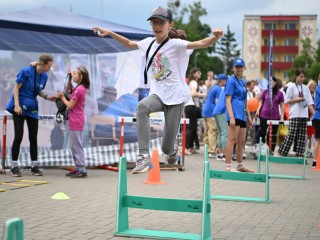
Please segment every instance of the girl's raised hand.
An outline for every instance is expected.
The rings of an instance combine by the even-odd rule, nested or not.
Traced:
[[[222,37],[223,35],[223,30],[220,28],[216,28],[214,29],[213,30],[213,35],[214,35],[218,38]]]
[[[109,35],[109,33],[110,31],[106,29],[98,27],[94,27],[93,30],[94,34],[99,37],[104,37],[108,35]]]

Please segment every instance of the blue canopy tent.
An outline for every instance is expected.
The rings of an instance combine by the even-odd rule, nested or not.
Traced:
[[[113,31],[133,40],[139,40],[152,35],[152,32],[122,25],[81,15],[60,10],[50,7],[42,7],[40,8],[21,11],[0,15],[0,50],[24,51],[56,53],[70,53],[93,54],[119,52],[130,50],[109,37],[103,38],[99,38],[93,35],[92,27],[97,26],[103,27]]]
[[[90,76],[92,81],[91,90],[91,94],[101,91],[102,87],[96,83],[102,80],[98,77],[97,70],[97,56],[102,56],[108,54],[127,52],[128,54],[132,53],[131,49],[126,48],[110,37],[100,38],[96,37],[93,33],[92,28],[96,26],[106,28],[124,36],[132,40],[140,40],[153,35],[151,31],[126,26],[65,11],[60,10],[50,7],[42,7],[38,8],[4,14],[0,14],[0,51],[3,50],[17,52],[21,52],[23,56],[28,55],[32,56],[32,53],[48,53],[66,55],[68,54],[73,55],[89,55],[90,60],[88,66],[90,69]],[[124,61],[122,56],[122,64],[119,68],[121,73],[124,65],[133,68],[128,62],[141,63],[136,58],[131,61]],[[139,85],[139,76],[134,76],[130,74],[130,82],[136,81]],[[134,70],[140,74],[140,65],[136,64]],[[44,144],[47,140],[47,136],[42,140],[38,141]],[[28,64],[30,60],[36,60],[33,58],[22,64]],[[4,110],[4,106],[0,106],[0,110]],[[54,109],[56,112],[55,106],[49,103]],[[44,162],[49,161],[49,159],[43,159]],[[3,70],[7,71],[9,67]],[[121,85],[130,85],[126,83]],[[44,133],[43,136],[49,135]],[[39,103],[43,100],[39,99]],[[0,75],[0,82],[2,80]],[[45,108],[48,112],[48,108]]]

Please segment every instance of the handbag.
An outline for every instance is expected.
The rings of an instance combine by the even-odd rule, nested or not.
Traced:
[[[58,109],[56,115],[56,121],[57,123],[61,123],[64,119],[64,123],[67,120],[68,116],[68,109],[66,105],[64,104],[62,100],[58,98],[55,102],[57,109]],[[65,98],[69,101],[69,98],[67,94],[65,92],[64,94]]]
[[[288,127],[282,123],[279,123],[279,125],[277,133],[277,144],[280,145],[281,145],[288,133]]]

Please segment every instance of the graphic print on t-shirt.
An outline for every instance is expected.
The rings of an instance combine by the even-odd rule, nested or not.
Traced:
[[[159,52],[158,52],[155,57],[153,61],[152,66],[153,78],[157,81],[162,81],[166,79],[172,72],[169,68],[170,68],[170,64],[168,59],[166,55]]]

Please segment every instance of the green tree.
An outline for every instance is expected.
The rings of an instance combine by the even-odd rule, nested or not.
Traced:
[[[307,38],[303,40],[301,40],[302,44],[302,49],[299,55],[295,59],[293,63],[293,65],[288,71],[288,75],[290,79],[294,79],[294,74],[296,69],[301,68],[305,71],[306,75],[306,83],[311,79],[318,79],[319,70],[320,62],[320,51],[319,49],[320,43],[318,40],[318,49],[314,48],[311,43],[311,39]]]
[[[226,74],[232,74],[232,67],[233,59],[240,56],[240,50],[237,49],[238,45],[234,36],[236,34],[235,33],[230,31],[230,28],[228,24],[227,29],[227,31],[218,43],[218,45],[216,48],[216,53],[218,53],[222,58],[224,62],[225,66]]]
[[[205,38],[212,35],[212,31],[209,25],[201,23],[200,18],[203,16],[207,15],[207,10],[201,6],[201,1],[195,2],[192,4],[186,5],[182,5],[180,0],[168,0],[168,7],[172,12],[175,25],[174,26],[175,29],[182,29],[186,31],[188,41],[194,41]],[[215,45],[205,49],[199,49],[194,51],[190,58],[187,74],[188,75],[189,70],[194,67],[199,67],[204,75],[207,71],[215,69],[217,67],[213,64],[217,63],[216,58],[213,58],[209,55],[215,51]],[[223,68],[222,69],[217,72],[222,72]],[[185,22],[186,18],[189,21]]]

